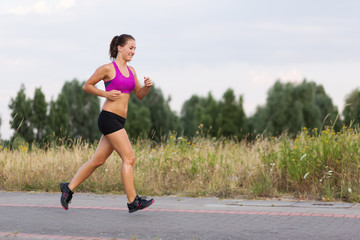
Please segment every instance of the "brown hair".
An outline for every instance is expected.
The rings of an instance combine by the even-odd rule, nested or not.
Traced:
[[[118,48],[117,48],[119,45],[123,47],[127,42],[129,40],[134,40],[135,42],[135,38],[130,35],[126,34],[121,34],[123,35],[116,36],[113,38],[110,44],[110,48],[109,53],[111,59],[115,59],[117,56],[118,52]]]

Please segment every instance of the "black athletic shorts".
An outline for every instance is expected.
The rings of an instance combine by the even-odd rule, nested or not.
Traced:
[[[126,119],[114,113],[107,111],[102,110],[98,118],[98,127],[102,134],[105,135],[115,132],[119,130],[123,129],[126,121]]]

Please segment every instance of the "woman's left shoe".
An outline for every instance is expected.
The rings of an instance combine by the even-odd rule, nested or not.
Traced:
[[[144,197],[140,197],[137,195],[135,199],[132,203],[128,204],[130,203],[127,204],[129,211],[129,213],[135,212],[135,211],[144,209],[148,207],[153,204],[155,200],[154,199],[146,200],[146,198]]]
[[[62,193],[60,200],[62,207],[66,210],[68,210],[68,205],[71,201],[73,193],[69,188],[68,185],[70,183],[60,183],[60,189]]]

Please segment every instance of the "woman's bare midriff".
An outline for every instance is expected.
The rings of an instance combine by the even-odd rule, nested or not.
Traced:
[[[111,101],[107,99],[104,104],[102,108],[103,110],[107,111],[112,112],[124,118],[128,117],[127,116],[128,104],[130,96],[130,94],[122,93],[117,100],[113,101]]]

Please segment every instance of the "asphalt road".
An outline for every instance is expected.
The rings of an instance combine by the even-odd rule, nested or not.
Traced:
[[[16,240],[29,239],[82,239],[86,240],[135,239],[189,239],[193,240],[202,239],[298,239],[360,239],[360,204],[294,201],[258,200],[202,198],[167,197],[156,197],[153,205],[148,209],[129,214],[126,207],[126,197],[121,195],[101,195],[76,193],[68,211],[64,210],[59,204],[60,193],[40,193],[0,192],[0,239]]]

